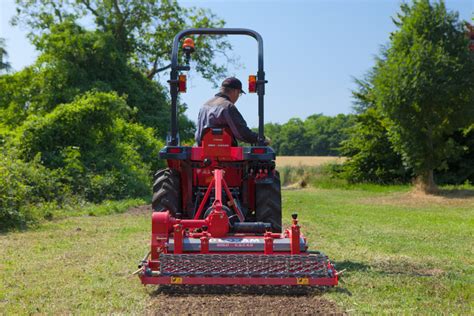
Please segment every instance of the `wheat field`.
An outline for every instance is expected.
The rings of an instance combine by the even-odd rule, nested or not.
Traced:
[[[283,167],[292,166],[290,167],[299,166],[318,166],[329,163],[343,163],[346,159],[345,157],[325,156],[277,156],[276,163],[277,167]]]

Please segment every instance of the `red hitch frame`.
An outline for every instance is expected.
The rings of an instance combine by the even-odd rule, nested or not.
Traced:
[[[262,234],[231,234],[229,218],[222,205],[222,194],[224,190],[231,205],[232,197],[224,179],[224,170],[215,169],[213,178],[193,219],[179,219],[171,216],[169,212],[154,212],[152,216],[152,235],[150,256],[143,261],[138,272],[142,284],[188,284],[227,285],[258,285],[333,286],[338,285],[338,273],[325,255],[320,253],[311,253],[307,251],[306,239],[301,233],[296,214],[292,215],[292,226],[282,233],[273,233],[269,230]],[[211,211],[205,219],[200,218],[213,188],[216,196]],[[244,216],[235,204],[234,210],[241,220]]]

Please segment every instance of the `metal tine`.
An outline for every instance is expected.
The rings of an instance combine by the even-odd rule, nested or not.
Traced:
[[[178,255],[168,254],[161,254],[160,259],[161,275],[189,276],[214,276],[235,277],[239,276],[254,277],[328,277],[327,264],[327,258],[322,255],[296,256],[284,255],[274,255],[270,256],[266,255],[230,254],[214,254],[210,255],[198,254],[182,254]]]

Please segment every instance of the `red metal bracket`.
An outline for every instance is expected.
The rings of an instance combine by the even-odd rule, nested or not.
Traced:
[[[237,205],[230,191],[224,178],[225,171],[221,169],[216,169],[213,171],[214,177],[210,183],[202,200],[194,217],[194,219],[199,219],[210,196],[213,186],[215,189],[215,200],[213,205],[216,211],[222,211],[222,188],[224,188],[227,197],[229,201],[229,206],[231,206],[238,217],[240,222],[244,222],[245,218],[242,212]]]

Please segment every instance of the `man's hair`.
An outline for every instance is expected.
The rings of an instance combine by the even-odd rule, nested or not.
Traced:
[[[235,89],[227,87],[225,87],[221,86],[219,90],[220,93],[228,95],[232,90],[236,90]]]

